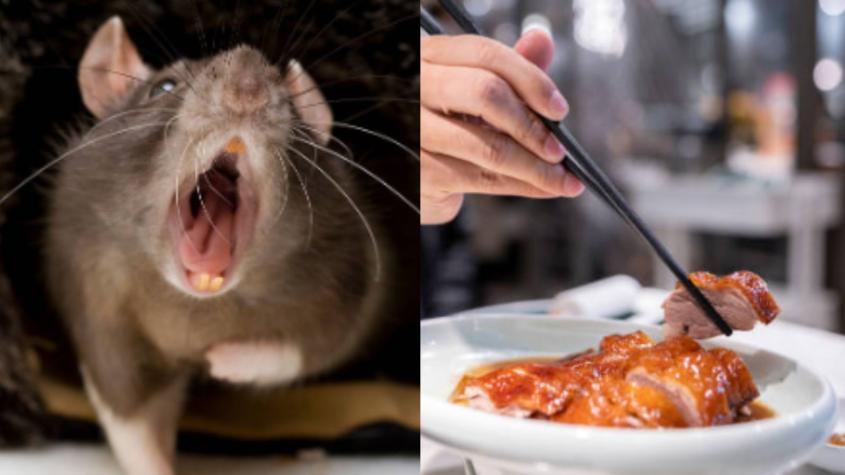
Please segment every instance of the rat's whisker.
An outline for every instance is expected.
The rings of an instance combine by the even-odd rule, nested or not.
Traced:
[[[158,127],[162,127],[166,123],[149,123],[129,127],[101,136],[79,145],[64,153],[52,160],[29,175],[0,198],[0,206],[4,203],[13,195],[18,191],[43,173],[73,154],[99,142],[124,133],[145,128]]]
[[[323,91],[330,89],[328,86],[345,83],[348,83],[354,80],[369,79],[388,79],[415,84],[416,80],[405,78],[396,75],[388,74],[362,74],[360,75],[348,75],[343,78],[335,80],[322,82],[318,85],[313,86],[291,95],[289,97],[293,98],[307,93],[314,90],[319,90]]]
[[[202,177],[203,179],[214,194],[216,195],[228,205],[231,207],[234,207],[234,203],[233,203],[218,190],[210,180],[206,174],[203,174]]]
[[[194,156],[194,164],[196,185],[194,191],[196,194],[201,207],[212,229],[227,245],[232,245],[229,241],[214,223],[214,220],[206,206],[200,186],[200,174],[198,166],[199,157]]]
[[[156,25],[145,18],[136,10],[130,2],[127,5],[131,14],[137,19],[141,27],[155,43],[167,56],[170,62],[176,63],[181,55],[171,42],[167,39],[167,35],[160,31]],[[179,74],[176,67],[172,70],[179,76],[194,93],[200,95],[193,87],[190,79],[197,80],[192,75],[187,66],[183,64],[188,75]],[[161,33],[161,38],[167,46],[160,41],[158,33]]]
[[[205,54],[209,54],[210,52],[206,39],[205,31],[199,6],[198,0],[195,0],[192,2],[194,7],[196,15],[195,29],[200,39],[200,45],[202,49]]]
[[[311,69],[315,66],[328,59],[335,54],[374,34],[387,30],[400,24],[409,21],[413,19],[418,21],[419,13],[414,13],[399,18],[386,24],[368,31],[351,39],[343,44],[324,55],[321,56],[314,61],[306,65],[304,63],[302,70],[293,80],[294,81],[300,77],[307,70]]]
[[[342,118],[335,119],[339,122],[351,122],[355,119],[366,116],[366,115],[384,105],[377,103],[371,106],[358,110],[353,114],[345,116]]]
[[[333,142],[342,148],[345,153],[347,157],[352,158],[354,154],[349,146],[343,141],[333,135],[329,135],[329,142]]]
[[[83,138],[90,136],[92,132],[96,131],[104,125],[124,116],[135,113],[145,113],[157,111],[177,111],[177,108],[159,108],[137,107],[120,112],[107,117],[94,124],[83,136]]]
[[[316,144],[300,131],[294,139],[295,140],[304,143],[312,147],[323,151],[347,163],[368,176],[385,188],[418,214],[420,213],[419,207],[401,193],[394,187],[367,168],[351,159],[328,148]]]
[[[299,151],[294,148],[290,148],[290,151],[307,162],[337,189],[337,190],[346,200],[360,219],[371,242],[375,261],[375,275],[374,280],[379,282],[381,273],[381,259],[377,240],[375,235],[369,222],[364,214],[354,201],[337,180],[336,180],[317,163]]]
[[[83,69],[114,74],[142,83],[148,82],[149,80],[123,72],[103,67],[89,66],[77,65],[79,66],[57,65],[37,65],[30,67],[34,70],[65,70],[72,73],[77,73],[79,69]]]
[[[311,38],[301,51],[296,51],[297,55],[305,55],[313,45],[316,38],[321,38],[334,24],[337,21],[355,7],[361,3],[361,0],[358,0],[345,8],[335,13],[334,17],[329,21],[316,33],[311,36]],[[294,47],[292,46],[289,51],[286,52],[289,57],[293,57]],[[302,34],[301,37],[297,39],[297,43],[304,36]]]
[[[164,44],[160,42],[157,34],[159,31],[155,25],[148,22],[134,6],[129,2],[127,6],[131,15],[138,21],[139,25],[153,41],[156,45],[166,56],[169,61],[175,61],[179,55],[178,51],[168,41],[167,44],[173,49],[168,49]],[[166,35],[163,35],[166,42]]]
[[[100,67],[88,66],[84,66],[80,65],[79,68],[88,69],[95,71],[104,72],[117,75],[123,77],[130,79],[137,82],[141,84],[141,85],[149,83],[152,78],[145,79],[118,71]],[[175,92],[162,89],[162,92],[172,95],[180,99],[180,100],[184,100],[184,97]],[[48,67],[48,68],[71,69],[76,70],[76,68],[64,67]]]
[[[259,42],[262,51],[266,51],[268,46],[268,38],[278,35],[282,17],[284,13],[286,13],[289,7],[292,2],[289,2],[284,9],[280,6],[276,11],[268,27],[265,28],[263,33]]]
[[[185,227],[181,206],[180,181],[181,173],[174,173],[175,191],[174,198],[177,216],[180,226],[182,235],[187,237],[187,240],[192,249],[198,254],[200,253],[192,238]],[[196,142],[196,140],[188,141],[178,159],[177,170],[181,171],[185,159],[189,148]]]
[[[282,50],[281,58],[287,57],[291,51],[292,45],[291,40],[295,37],[298,39],[297,33],[303,21],[310,12],[313,7],[317,2],[315,0],[311,0],[306,8],[299,16],[295,24],[291,29],[291,33],[288,35]],[[300,36],[304,34],[304,32],[299,33]]]
[[[320,149],[352,166],[368,176],[385,188],[409,207],[418,214],[420,213],[419,207],[384,180],[370,170],[356,162],[328,148],[319,145],[301,135],[293,139],[297,141],[306,144],[316,149]]]
[[[361,96],[357,97],[347,97],[338,99],[326,100],[307,104],[303,106],[298,106],[297,109],[305,109],[319,106],[325,104],[354,103],[355,102],[380,102],[387,103],[396,102],[416,104],[421,102],[417,99],[412,99],[404,97],[386,96]]]
[[[281,165],[283,175],[282,179],[283,181],[282,186],[284,186],[284,192],[285,196],[281,206],[279,206],[279,211],[274,219],[274,223],[279,221],[287,208],[290,197],[290,184],[288,180],[290,179],[290,172],[288,172],[288,168],[285,164],[280,153],[274,149],[273,153],[279,161],[279,165]]]
[[[169,132],[170,128],[177,119],[181,117],[179,113],[177,113],[172,118],[168,120],[164,128],[164,135],[165,143],[167,143],[169,139]]]
[[[312,202],[306,182],[298,169],[289,158],[287,161],[295,175],[303,193],[303,195],[306,201],[306,205],[309,211],[309,216],[307,242],[310,244],[313,235],[314,213]],[[288,146],[287,151],[293,151],[292,147]]]
[[[340,121],[334,121],[329,124],[339,128],[347,129],[370,135],[383,140],[394,145],[407,153],[417,161],[420,160],[419,154],[400,142],[386,135],[371,129],[346,122]],[[305,124],[300,124],[300,126],[305,126],[312,130],[315,130],[313,128]],[[319,123],[313,122],[314,123],[319,125]]]
[[[279,152],[280,151],[274,149],[273,153],[279,161],[283,175],[283,181],[284,191],[283,189],[284,199],[273,221],[274,224],[280,220],[286,209],[289,201],[290,193],[289,173],[288,168],[285,164],[286,161],[290,165],[287,160],[283,161],[283,158]]]

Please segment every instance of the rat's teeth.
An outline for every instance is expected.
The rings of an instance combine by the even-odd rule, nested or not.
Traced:
[[[196,290],[200,292],[204,292],[208,290],[210,281],[210,275],[206,273],[202,273],[197,276],[193,279],[193,285]]]
[[[244,143],[240,137],[231,138],[224,148],[226,152],[243,155],[246,151],[246,147]]]
[[[222,276],[218,276],[218,277],[213,278],[210,282],[208,290],[211,292],[215,292],[219,291],[222,287],[224,282],[224,278]]]

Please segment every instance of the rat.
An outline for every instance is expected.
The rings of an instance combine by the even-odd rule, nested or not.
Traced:
[[[358,354],[379,323],[379,309],[388,297],[376,277],[391,274],[390,252],[380,252],[375,237],[381,233],[366,220],[367,192],[350,177],[349,166],[331,150],[332,111],[314,80],[295,58],[280,66],[245,44],[201,60],[180,59],[156,71],[145,64],[118,16],[102,25],[89,42],[77,71],[83,103],[97,120],[92,128],[71,141],[56,161],[58,169],[51,194],[46,233],[46,273],[49,293],[75,346],[86,391],[118,461],[128,474],[172,475],[176,429],[189,383],[196,378],[210,378],[228,383],[255,386],[287,384],[337,368]]]

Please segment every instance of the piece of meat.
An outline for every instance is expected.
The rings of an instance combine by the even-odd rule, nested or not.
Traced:
[[[672,400],[659,390],[650,386],[631,383],[623,379],[607,378],[601,382],[598,388],[587,392],[585,396],[574,399],[568,408],[550,418],[556,422],[611,427],[636,428],[685,427],[685,420]]]
[[[704,350],[692,338],[680,336],[665,340],[649,351],[641,353],[634,366],[627,374],[628,381],[650,386],[662,393],[672,401],[682,415],[687,426],[694,427],[717,425],[733,422],[737,415],[737,410],[757,397],[758,393],[751,376],[741,359],[727,349]]]
[[[751,330],[758,321],[768,324],[779,314],[780,310],[763,279],[750,271],[739,271],[720,277],[707,272],[695,272],[688,275],[694,286],[699,288],[708,300],[733,330]],[[668,337],[678,335],[688,335],[696,339],[708,338],[720,335],[720,331],[699,307],[691,295],[679,283],[676,288],[662,304],[664,311],[664,334]]]
[[[585,390],[606,375],[620,380],[623,376],[625,355],[636,349],[653,345],[654,341],[643,332],[636,332],[628,335],[613,335],[603,339],[600,352],[587,352],[560,360],[547,362],[518,362],[501,365],[480,376],[464,376],[453,394],[453,400],[465,403],[477,409],[509,415],[550,417],[561,412],[576,398],[583,396]]]
[[[710,426],[734,422],[740,410],[758,396],[758,392],[750,373],[740,358],[729,350],[718,348],[707,351],[689,336],[678,336],[656,343],[641,331],[625,335],[611,335],[602,340],[599,352],[582,354],[562,360],[545,362],[533,361],[515,362],[499,365],[482,374],[464,376],[452,395],[452,400],[482,410],[515,417],[548,419],[559,422],[629,428]]]

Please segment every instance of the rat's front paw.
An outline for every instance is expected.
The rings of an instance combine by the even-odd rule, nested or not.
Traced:
[[[302,353],[297,346],[285,343],[271,342],[228,342],[214,345],[206,352],[205,357],[209,365],[209,373],[213,378],[233,383],[266,385],[277,384],[293,380],[300,374],[303,363]]]

